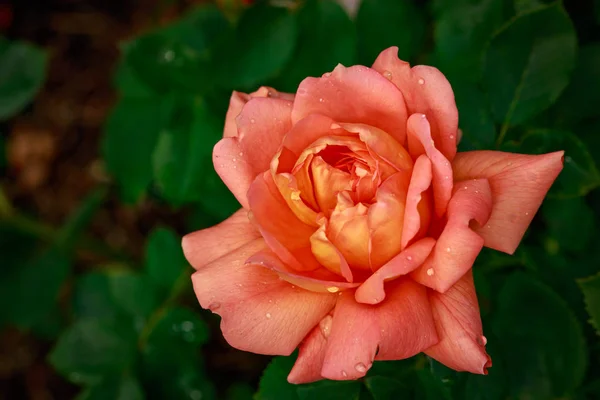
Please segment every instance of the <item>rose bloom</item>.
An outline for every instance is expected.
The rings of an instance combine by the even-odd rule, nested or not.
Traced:
[[[364,376],[375,360],[401,360],[422,352],[455,370],[484,374],[492,361],[487,354],[471,268],[483,246],[512,254],[562,167],[563,151],[541,155],[524,155],[493,151],[457,152],[458,114],[451,86],[439,70],[426,66],[412,67],[397,58],[397,47],[383,51],[372,66],[338,67],[319,78],[305,78],[294,96],[264,87],[249,95],[234,91],[226,118],[223,139],[216,144],[213,155],[215,169],[243,207],[220,225],[189,234],[183,238],[183,252],[197,271],[191,277],[200,305],[220,315],[223,335],[234,348],[262,354],[289,355],[299,346],[299,356],[287,379],[294,384],[324,379],[349,380]]]

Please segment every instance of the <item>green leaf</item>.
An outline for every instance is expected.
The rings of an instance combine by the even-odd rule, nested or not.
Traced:
[[[144,324],[146,320],[158,306],[158,297],[154,287],[147,276],[136,273],[132,271],[117,269],[111,269],[103,271],[91,272],[79,277],[76,283],[73,296],[73,313],[78,318],[92,318],[116,320],[122,316],[128,317],[139,330]]]
[[[493,37],[485,54],[483,66],[483,84],[488,93],[496,121],[503,124],[503,132],[510,126],[517,125],[535,116],[553,104],[568,83],[575,63],[576,47],[576,35],[571,21],[559,1],[551,5],[540,8],[519,15],[508,22]]]
[[[225,36],[229,29],[229,25],[223,15],[215,6],[207,5],[199,8],[175,23],[140,37],[124,45],[126,63],[132,74],[128,76],[127,69],[122,70],[125,74],[121,76],[121,88],[131,92],[135,89],[141,89],[136,80],[157,92],[163,93],[173,90],[177,90],[185,92],[205,93],[212,89],[214,82],[212,65],[214,49],[220,45],[220,37]]]
[[[501,342],[510,381],[510,394],[520,398],[553,398],[567,396],[580,385],[585,374],[586,366],[586,348],[581,329],[577,320],[571,311],[559,296],[543,284],[522,273],[514,273],[506,282],[499,296],[498,302],[499,308],[494,323],[494,332]]]
[[[152,170],[152,155],[160,133],[172,112],[171,99],[157,98],[142,99],[122,98],[112,111],[106,124],[103,142],[103,156],[108,170],[114,177],[119,185],[123,199],[131,203],[138,201],[145,192],[153,177]]]
[[[381,51],[391,46],[397,46],[399,50],[399,58],[406,61],[412,60],[421,48],[425,35],[425,20],[421,10],[409,1],[385,0],[363,0],[361,4],[356,18],[359,54],[359,60],[362,64],[371,65],[375,60]]]
[[[319,76],[331,70],[339,63],[352,66],[355,62],[356,50],[356,33],[352,22],[343,8],[336,2],[332,0],[308,0],[298,14],[299,37],[298,46],[291,60],[279,78],[274,84],[279,90],[295,92],[300,82],[308,76]],[[327,36],[327,40],[322,39]]]
[[[203,210],[218,222],[222,221],[230,216],[241,207],[238,201],[213,169],[212,169],[207,172],[204,184],[203,193],[210,193],[210,196],[202,196],[199,202]]]
[[[93,319],[79,321],[63,332],[49,356],[49,361],[58,372],[72,382],[78,384],[99,384],[105,376],[116,375],[121,373],[131,366],[135,358],[136,350],[136,333],[126,325],[112,322]]]
[[[600,335],[600,273],[593,276],[591,276],[585,279],[578,280],[578,283],[583,293],[587,311],[590,317],[590,323],[595,329],[597,334]]]
[[[95,385],[88,387],[77,396],[76,400],[145,400],[145,395],[139,383],[134,377],[127,376],[116,378],[108,378]]]
[[[0,37],[0,121],[5,120],[15,115],[31,102],[41,87],[44,81],[47,62],[47,57],[46,53],[38,48],[20,41],[10,41]]]
[[[488,369],[488,375],[467,374],[463,398],[471,400],[501,400],[506,399],[507,385],[507,374],[505,369],[502,350],[499,346],[499,340],[492,335],[488,334],[488,342],[486,350],[493,360],[493,366]]]
[[[227,389],[227,393],[226,400],[253,400],[254,391],[253,387],[247,384],[239,382],[235,382]]]
[[[598,116],[598,104],[600,104],[600,76],[597,74],[600,69],[600,43],[592,43],[581,48],[578,55],[577,64],[573,73],[570,83],[561,96],[553,109],[557,116],[565,125],[569,125],[584,119]]]
[[[460,125],[463,135],[460,145],[461,151],[474,150],[490,149],[494,144],[496,136],[496,130],[487,98],[479,87],[475,84],[462,80],[452,80],[452,86],[455,94],[457,107],[459,111],[460,119]]]
[[[549,192],[550,195],[562,198],[570,198],[579,196],[583,196],[600,185],[600,174],[596,166],[585,145],[573,134],[565,131],[549,130],[540,129],[532,131],[526,135],[518,146],[506,147],[504,148],[514,150],[522,153],[535,154],[542,154],[561,150],[565,150],[564,161],[564,168]]]
[[[69,217],[62,227],[58,234],[57,245],[65,249],[72,249],[79,238],[104,201],[108,193],[107,188],[103,187],[95,190],[85,197],[79,206]]]
[[[209,329],[205,322],[198,317],[197,314],[186,308],[182,307],[172,307],[163,311],[159,320],[149,333],[147,341],[148,345],[160,348],[167,349],[171,356],[178,349],[182,349],[181,357],[184,358],[188,357],[190,351],[194,351],[202,344],[208,341],[209,333]]]
[[[553,239],[557,241],[560,246],[566,250],[574,252],[581,252],[587,247],[595,236],[595,219],[593,211],[586,203],[583,197],[569,199],[561,199],[549,198],[544,201],[541,211],[548,228],[548,232]]]
[[[274,357],[273,359],[264,371],[259,384],[259,389],[255,396],[255,400],[277,400],[281,399],[292,400],[300,400],[297,391],[298,386],[291,384],[287,382],[287,377],[293,366],[296,359],[295,355],[285,357]]]
[[[543,6],[552,2],[554,0],[514,0],[514,5],[516,13],[522,13],[530,11]]]
[[[415,371],[418,384],[416,388],[417,392],[416,398],[426,400],[451,400],[451,395],[449,389],[445,386],[443,382],[433,375],[430,371],[424,370]]]
[[[446,7],[437,17],[435,26],[434,37],[436,45],[435,52],[442,71],[446,74],[470,81],[477,81],[481,74],[481,59],[485,46],[494,32],[502,23],[505,19],[504,5],[503,1],[493,0],[480,0],[478,1],[456,1],[452,3],[452,7]],[[465,114],[461,112],[461,127],[462,125],[462,118]]]
[[[335,381],[325,380],[306,385],[298,386],[297,393],[299,400],[323,399],[340,400],[359,400],[362,387],[362,383],[359,381]]]
[[[147,274],[157,287],[161,289],[163,293],[167,293],[170,289],[174,287],[180,276],[188,270],[188,264],[183,254],[181,246],[181,238],[174,232],[169,229],[160,227],[151,232],[146,245],[145,256],[145,266]]]
[[[411,390],[401,381],[397,379],[381,376],[375,376],[371,377],[365,378],[364,383],[371,394],[374,400],[403,399],[408,399],[411,395]]]
[[[244,11],[235,32],[227,43],[222,46],[218,58],[220,63],[217,70],[220,82],[225,88],[244,89],[251,89],[279,73],[290,60],[296,45],[298,30],[296,17],[286,9],[268,6],[263,2]]]
[[[185,103],[186,99],[178,99],[178,106],[168,126],[160,133],[157,144],[152,156],[155,177],[164,197],[173,204],[179,205],[185,202],[200,200],[204,195],[202,188],[206,181],[206,173],[213,169],[212,162],[212,147],[222,137],[223,121],[216,117],[202,100],[198,99]]]

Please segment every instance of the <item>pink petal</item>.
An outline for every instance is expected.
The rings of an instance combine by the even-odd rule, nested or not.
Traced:
[[[270,172],[267,171],[256,178],[248,191],[249,206],[251,211],[251,220],[255,223],[269,247],[287,264],[294,269],[301,271],[313,270],[321,266],[312,254],[310,246],[310,237],[316,228],[307,225],[299,220],[289,207],[281,195]]]
[[[443,74],[435,68],[427,66],[416,66],[411,69],[409,64],[397,58],[398,47],[390,47],[382,52],[374,63],[372,68],[391,80],[400,90],[404,97],[409,115],[416,113],[426,114],[432,126],[432,136],[441,152],[448,159],[452,161],[456,153],[458,121],[458,111],[456,107],[454,96],[451,86]]]
[[[287,204],[294,214],[304,223],[310,226],[318,227],[317,220],[317,213],[306,204],[302,198],[302,193],[294,175],[287,173],[281,173],[273,176],[274,181]]]
[[[368,214],[368,224],[370,236],[369,241],[369,260],[370,266],[373,271],[379,268],[400,252],[401,248],[401,239],[405,209],[405,204],[410,176],[410,171],[395,173],[383,182],[376,192],[376,201],[369,207]]]
[[[328,341],[321,375],[325,378],[337,380],[353,380],[364,376],[374,360],[397,360],[411,357],[438,342],[426,289],[407,278],[390,283],[387,300],[375,306],[357,303],[352,292],[343,292],[338,301],[334,313],[332,328]]]
[[[220,140],[213,149],[213,162],[215,170],[225,184],[240,203],[244,209],[248,209],[248,202],[247,193],[250,186],[255,177],[255,174],[253,169],[246,159],[239,156],[242,151],[237,137],[227,137]]]
[[[369,254],[369,247],[370,235],[368,223],[367,207],[361,203],[348,207],[339,203],[329,219],[329,226],[327,230],[327,236],[331,242],[340,252],[351,267],[366,270],[370,270]]]
[[[492,366],[492,362],[485,350],[486,339],[483,334],[478,303],[473,282],[472,273],[468,272],[451,288],[443,294],[430,290],[429,295],[436,327],[440,342],[425,350],[426,354],[452,369],[459,371],[466,371],[477,374],[487,374],[487,368]]]
[[[408,190],[406,201],[401,241],[401,249],[405,248],[409,242],[425,233],[429,225],[430,213],[427,205],[427,191],[431,185],[432,177],[432,169],[431,162],[426,155],[421,155],[416,160]],[[418,209],[420,204],[424,204],[426,209],[422,210]]]
[[[326,74],[320,78],[307,78],[299,85],[292,112],[292,121],[296,123],[311,114],[321,114],[329,117],[338,122],[358,123],[367,124],[381,129],[393,136],[400,144],[404,143],[406,135],[405,131],[407,114],[402,93],[386,79],[374,70],[363,66],[353,66],[348,68],[338,65],[332,73]]]
[[[430,125],[424,114],[412,114],[408,121],[408,137],[409,151],[415,159],[422,154],[425,153],[430,160],[432,165],[432,179],[434,198],[434,206],[437,217],[441,217],[446,211],[447,205],[452,193],[453,181],[452,168],[449,162],[439,150],[435,147],[435,143],[431,137]]]
[[[275,253],[267,249],[259,252],[250,257],[246,262],[255,264],[274,271],[279,275],[281,279],[285,280],[292,284],[307,290],[319,293],[337,293],[341,291],[352,289],[358,286],[360,283],[352,283],[340,281],[340,276],[322,267],[307,273],[297,271],[289,267],[279,259]]]
[[[330,312],[336,301],[337,295],[316,293],[297,288],[282,280],[273,272],[255,265],[245,264],[245,260],[258,251],[265,248],[264,242],[258,239],[216,260],[194,273],[192,277],[195,292],[202,307],[210,309],[222,317],[221,329],[225,338],[230,345],[241,350],[270,355],[290,355],[300,342],[326,314]]]
[[[300,345],[298,357],[292,369],[289,374],[287,379],[289,383],[296,384],[308,383],[323,379],[321,375],[321,371],[325,356],[325,351],[328,337],[330,333],[332,322],[332,315],[326,315],[316,327],[311,332]]]
[[[267,97],[286,100],[292,102],[293,102],[295,95],[286,93],[279,92],[272,88],[263,86],[255,92],[249,94],[233,91],[230,101],[229,107],[226,114],[224,132],[223,137],[238,137],[238,129],[236,119],[241,112],[243,107],[251,98],[262,97]]]
[[[466,273],[470,270],[476,258],[483,246],[483,238],[471,229],[470,224],[474,220],[481,226],[487,222],[492,208],[492,193],[487,179],[458,182],[453,196],[448,206],[448,220],[429,258],[417,269],[411,275],[417,282],[443,293],[453,285]]]
[[[337,205],[337,196],[339,192],[352,189],[351,175],[331,166],[324,161],[320,156],[314,157],[311,165],[312,179],[316,200],[320,210],[328,218]]]
[[[397,255],[389,261],[368,278],[355,292],[355,298],[357,302],[365,304],[377,304],[384,300],[386,293],[384,289],[384,283],[391,280],[396,279],[411,272],[422,264],[426,260],[435,244],[435,240],[431,238],[425,238],[410,246]]]
[[[478,178],[485,178],[489,181],[493,198],[493,206],[491,215],[486,225],[476,229],[477,233],[483,237],[485,246],[511,254],[515,251],[522,238],[543,200],[547,192],[563,167],[563,151],[540,155],[528,155],[491,151],[460,152],[453,163],[453,167],[456,180],[462,180]]]
[[[182,244],[184,254],[189,263],[196,269],[200,269],[207,264],[239,248],[255,239],[260,238],[260,234],[248,219],[247,210],[240,209],[226,220],[215,226],[202,230],[191,233],[183,237]]]
[[[353,282],[353,275],[351,270],[343,255],[330,241],[326,234],[328,222],[325,218],[322,218],[320,227],[310,238],[312,252],[321,265],[333,272],[344,277],[349,282]]]

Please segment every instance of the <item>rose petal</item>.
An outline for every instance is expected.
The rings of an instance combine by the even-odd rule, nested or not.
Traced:
[[[325,218],[322,218],[320,227],[310,238],[312,252],[321,265],[333,272],[344,277],[349,282],[353,282],[353,275],[342,253],[331,243],[326,234],[328,222]]]
[[[213,149],[213,162],[215,170],[221,179],[244,208],[248,209],[248,203],[247,192],[255,176],[254,170],[245,158],[239,156],[239,153],[243,153],[237,137],[227,137],[220,140]]]
[[[365,304],[377,304],[384,300],[386,293],[384,289],[384,283],[391,280],[398,278],[409,273],[420,266],[429,255],[432,249],[435,244],[435,240],[431,238],[424,238],[404,250],[389,261],[369,277],[355,292],[355,298],[357,302]]]
[[[515,251],[550,187],[562,169],[564,152],[561,151],[542,155],[529,155],[517,154],[494,151],[473,151],[459,153],[453,164],[455,180],[463,180],[477,178],[487,178],[490,183],[493,197],[493,206],[491,215],[486,225],[478,228],[476,232],[483,237],[485,246],[511,254]]]
[[[251,221],[255,223],[270,248],[287,264],[296,270],[303,271],[313,270],[321,266],[312,254],[310,246],[310,237],[315,229],[301,222],[291,210],[283,198],[274,182],[270,172],[265,172],[257,177],[252,184],[248,192]]]
[[[369,256],[370,268],[374,271],[380,267],[401,251],[401,239],[405,209],[405,204],[410,176],[410,172],[405,173],[400,172],[393,175],[381,184],[376,193],[376,201],[370,206],[368,211],[369,243]]]
[[[277,272],[282,279],[287,281],[294,285],[310,291],[321,293],[337,293],[341,291],[352,289],[358,286],[359,283],[342,282],[340,276],[322,267],[307,273],[299,272],[292,269],[286,265],[270,250],[262,250],[249,258],[246,262],[261,266]]]
[[[434,199],[434,206],[437,217],[441,217],[446,211],[447,205],[452,193],[453,181],[452,176],[452,168],[449,162],[439,150],[435,147],[435,143],[431,138],[430,126],[428,121],[424,114],[412,114],[408,121],[408,137],[409,151],[414,159],[425,153],[430,160],[432,165],[432,180]]]
[[[407,114],[402,93],[390,82],[374,70],[363,66],[353,66],[348,68],[338,65],[331,74],[326,74],[320,78],[307,78],[300,83],[296,96],[292,113],[292,122],[296,123],[311,114],[321,114],[329,117],[338,122],[358,123],[367,124],[381,129],[393,136],[400,144],[404,143],[406,135],[405,131]]]
[[[274,181],[287,204],[294,214],[304,223],[310,226],[318,227],[317,220],[317,213],[306,204],[302,198],[302,193],[294,175],[287,173],[281,173],[274,176]]]
[[[486,339],[483,334],[478,303],[471,271],[469,271],[451,288],[444,294],[433,291],[429,291],[429,297],[433,312],[436,327],[440,342],[425,350],[426,354],[452,369],[459,371],[466,371],[477,374],[487,374],[487,368],[492,366],[491,358],[487,354],[485,350]]]
[[[251,166],[256,175],[269,169],[270,163],[280,146],[285,135],[291,128],[291,112],[292,102],[275,98],[252,98],[243,108],[237,119],[239,144],[241,151],[237,156],[244,158]]]
[[[315,197],[320,210],[328,218],[337,205],[337,196],[339,192],[352,189],[351,175],[331,166],[324,161],[319,155],[313,158],[311,169]]]
[[[293,287],[287,282],[281,280],[278,275],[260,266],[245,264],[247,257],[266,247],[263,240],[258,239],[216,260],[197,271],[192,277],[195,292],[202,307],[210,309],[222,317],[221,329],[225,338],[230,345],[241,350],[270,355],[290,355],[300,342],[332,308],[338,295],[316,293]]]
[[[417,282],[443,293],[459,280],[464,274],[470,270],[476,258],[483,246],[483,238],[471,229],[470,222],[474,219],[479,225],[484,225],[489,218],[492,207],[492,195],[489,183],[484,179],[458,182],[453,196],[448,206],[448,220],[431,254],[421,267],[414,271],[411,275]]]
[[[318,210],[319,209],[314,192],[314,188],[312,180],[311,166],[313,155],[310,155],[304,162],[294,168],[293,173],[296,180],[298,189],[300,192],[300,197],[308,206],[314,210]]]
[[[397,360],[411,357],[438,342],[426,289],[408,279],[402,279],[390,283],[386,301],[374,306],[357,303],[352,292],[344,292],[340,297],[335,308],[331,331],[328,341],[321,375],[325,378],[337,380],[352,380],[364,376],[374,360]]]
[[[326,315],[320,322],[311,332],[299,346],[299,350],[298,357],[294,365],[287,378],[288,383],[297,384],[308,383],[323,379],[321,375],[321,371],[325,355],[325,350],[327,342],[327,338],[330,333],[332,321],[332,315]]]
[[[426,232],[428,228],[430,219],[429,199],[426,191],[430,188],[432,179],[432,171],[431,162],[426,155],[421,155],[416,160],[407,193],[401,241],[401,249],[405,248],[413,239],[422,237]],[[424,205],[419,207],[422,203]]]
[[[340,202],[332,214],[329,220],[329,226],[327,230],[327,236],[331,242],[340,252],[352,268],[370,270],[369,255],[369,245],[370,237],[367,212],[369,210],[361,203],[349,207],[345,206],[341,207]]]
[[[409,115],[416,113],[426,114],[432,126],[432,137],[443,155],[449,160],[453,160],[456,153],[458,121],[458,112],[451,86],[443,74],[434,67],[424,66],[416,66],[411,69],[409,64],[397,58],[398,47],[391,47],[381,52],[372,68],[391,80],[403,94]]]
[[[235,250],[255,239],[260,238],[260,234],[256,228],[250,223],[246,209],[240,209],[226,220],[215,226],[202,230],[191,233],[183,237],[182,246],[184,254],[189,263],[196,269],[198,269],[230,252]]]

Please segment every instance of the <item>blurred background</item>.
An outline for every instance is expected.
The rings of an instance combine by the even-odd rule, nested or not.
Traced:
[[[272,0],[119,0],[0,0],[0,400],[8,399],[322,399],[600,399],[600,248],[597,236],[600,210],[600,0],[545,0]],[[295,357],[266,357],[233,350],[222,338],[217,317],[199,307],[191,290],[190,268],[180,250],[181,235],[219,222],[240,207],[212,170],[211,150],[220,136],[231,90],[252,91],[265,84],[292,93],[305,76],[319,76],[339,63],[371,65],[381,49],[397,45],[402,60],[436,66],[446,74],[455,91],[464,136],[458,150],[495,149],[533,154],[565,149],[565,167],[514,257],[484,250],[473,268],[492,364],[488,377],[453,372],[422,355],[402,362],[377,362],[363,381],[292,386],[284,381]]]

